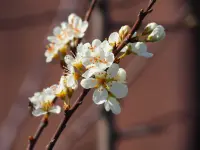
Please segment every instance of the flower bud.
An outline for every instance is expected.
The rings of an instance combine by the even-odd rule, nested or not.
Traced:
[[[156,42],[161,40],[164,39],[164,38],[166,34],[165,33],[165,29],[162,27],[164,26],[158,25],[151,33],[147,38],[147,41],[150,42]]]
[[[144,35],[149,34],[158,26],[155,22],[154,22],[147,24],[147,25],[144,30],[142,34]]]
[[[119,31],[119,33],[120,37],[125,38],[125,35],[126,37],[129,32],[130,32],[131,28],[127,25],[125,25],[121,27]]]

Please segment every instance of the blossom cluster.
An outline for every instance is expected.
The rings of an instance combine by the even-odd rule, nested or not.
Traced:
[[[33,110],[32,114],[35,116],[51,113],[59,113],[62,107],[54,105],[54,101],[57,97],[63,100],[65,105],[70,105],[70,99],[76,89],[80,86],[85,89],[94,89],[92,99],[95,104],[99,105],[103,104],[106,111],[111,111],[115,114],[121,113],[120,100],[128,95],[128,88],[126,80],[126,73],[125,69],[121,68],[118,60],[120,60],[131,54],[148,58],[152,57],[154,55],[147,51],[146,42],[156,42],[162,40],[165,36],[165,31],[163,27],[155,23],[148,24],[141,33],[135,32],[132,36],[130,42],[121,50],[121,54],[119,57],[115,56],[115,49],[125,40],[126,36],[130,33],[131,29],[128,25],[122,26],[118,32],[113,32],[106,40],[102,41],[98,39],[93,40],[91,43],[78,43],[77,41],[83,37],[88,26],[88,22],[83,20],[78,16],[72,13],[68,18],[68,22],[62,22],[61,26],[53,28],[53,35],[47,38],[50,42],[45,53],[46,58],[46,62],[50,62],[57,58],[64,62],[64,73],[61,77],[59,83],[51,86],[41,92],[35,93],[33,97],[29,98],[31,103],[33,104]],[[67,52],[74,48],[76,51]]]

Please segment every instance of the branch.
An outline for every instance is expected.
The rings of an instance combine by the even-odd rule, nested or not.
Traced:
[[[92,1],[88,10],[86,13],[84,20],[86,21],[90,21],[89,20],[91,16],[91,14],[94,8],[97,1],[98,0],[92,0]]]
[[[156,1],[157,0],[150,0],[149,4],[146,10],[145,11],[142,9],[141,9],[137,19],[128,35],[127,35],[121,44],[119,45],[114,53],[115,56],[117,56],[117,55],[121,50],[124,46],[128,44],[132,36],[140,27],[144,18],[148,15],[147,14],[151,13],[153,10],[152,8]]]
[[[65,111],[65,116],[61,123],[60,124],[49,144],[48,146],[47,144],[47,150],[52,150],[61,134],[65,128],[66,126],[66,125],[73,114],[82,103],[85,97],[88,93],[91,90],[89,89],[84,89],[80,96],[77,99],[74,103],[72,107],[71,108],[71,109]]]
[[[27,148],[27,150],[33,150],[36,144],[44,129],[47,127],[48,123],[48,117],[46,114],[41,121],[41,122],[33,138],[31,135],[29,138],[29,144]]]

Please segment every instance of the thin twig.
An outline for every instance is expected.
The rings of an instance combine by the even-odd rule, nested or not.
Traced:
[[[36,144],[44,129],[47,127],[48,123],[48,117],[46,114],[41,121],[41,122],[33,138],[31,135],[29,138],[29,144],[27,148],[27,150],[33,150]]]
[[[86,13],[84,20],[86,21],[90,21],[89,20],[91,16],[91,14],[96,4],[97,0],[92,0],[92,1],[88,10]]]
[[[153,10],[152,8],[156,1],[157,0],[150,0],[149,4],[146,10],[145,11],[142,9],[141,9],[137,19],[128,35],[127,35],[121,44],[119,45],[114,53],[115,56],[117,56],[117,55],[121,50],[124,46],[128,44],[132,36],[140,27],[144,18],[145,18],[147,14],[151,13]]]
[[[52,139],[50,143],[49,144],[48,146],[47,144],[47,150],[52,150],[61,134],[65,128],[67,123],[73,114],[82,103],[85,97],[88,93],[91,90],[89,89],[84,89],[80,96],[78,98],[74,103],[72,107],[71,108],[71,109],[65,111],[65,115],[64,119],[63,119],[55,133],[55,134]]]

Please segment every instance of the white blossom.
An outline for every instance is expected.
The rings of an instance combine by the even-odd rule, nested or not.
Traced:
[[[50,43],[47,47],[47,51],[46,49],[44,56],[45,54],[46,60],[47,63],[51,62],[55,57],[56,59],[58,56],[59,49],[56,44]]]
[[[74,67],[79,70],[82,70],[83,68],[82,60],[83,56],[82,58],[81,53],[77,53],[77,55],[73,57],[74,56],[68,55],[66,55],[64,59],[66,64],[69,65],[73,66]]]
[[[78,81],[81,76],[78,72],[76,72],[74,67],[72,65],[68,65],[67,68],[68,70],[66,78],[67,82],[66,83],[67,87],[74,89],[74,90],[78,88]]]
[[[67,27],[64,22],[62,24],[61,22],[61,27],[58,26],[53,29],[53,36],[48,36],[47,38],[51,43],[55,43],[59,48],[60,49],[62,49],[64,46],[65,45],[71,40],[73,39],[73,35],[72,31],[68,28]]]
[[[126,78],[126,74],[124,69],[121,68],[120,69],[118,64],[112,64],[108,69],[107,71],[101,70],[95,72],[94,75],[94,76],[88,78],[82,79],[81,84],[83,88],[87,89],[91,88],[95,88],[95,90],[93,94],[93,99],[94,103],[99,104],[97,105],[101,104],[106,103],[105,106],[108,107],[107,105],[112,103],[113,101],[112,102],[113,99],[112,98],[110,103],[110,97],[116,98],[118,99],[122,98],[126,96],[128,92],[128,88],[126,84],[125,83]],[[110,110],[114,110],[115,108],[115,104],[108,108],[114,107]]]
[[[88,26],[88,22],[86,21],[82,21],[82,19],[78,16],[75,14],[73,13],[69,15],[68,20],[68,26],[71,30],[72,28],[73,33],[75,38],[82,38],[85,34],[86,29],[87,31]]]
[[[111,66],[114,60],[114,55],[111,50],[111,47],[109,47],[109,43],[105,41],[101,43],[101,41],[97,39],[95,40],[93,40],[92,44],[88,43],[84,44],[83,47],[85,55],[82,59],[82,63],[85,67],[87,69],[93,69],[98,68],[103,70]],[[85,72],[87,73],[89,70]]]
[[[55,95],[51,88],[46,88],[48,89],[44,89],[43,92],[38,93],[38,92],[34,94],[34,96],[29,98],[30,102],[32,103],[34,108],[32,112],[33,115],[35,116],[39,116],[44,115],[48,113],[56,113],[56,114],[60,113],[61,109],[60,106],[56,105],[53,104],[53,102],[56,96]]]

